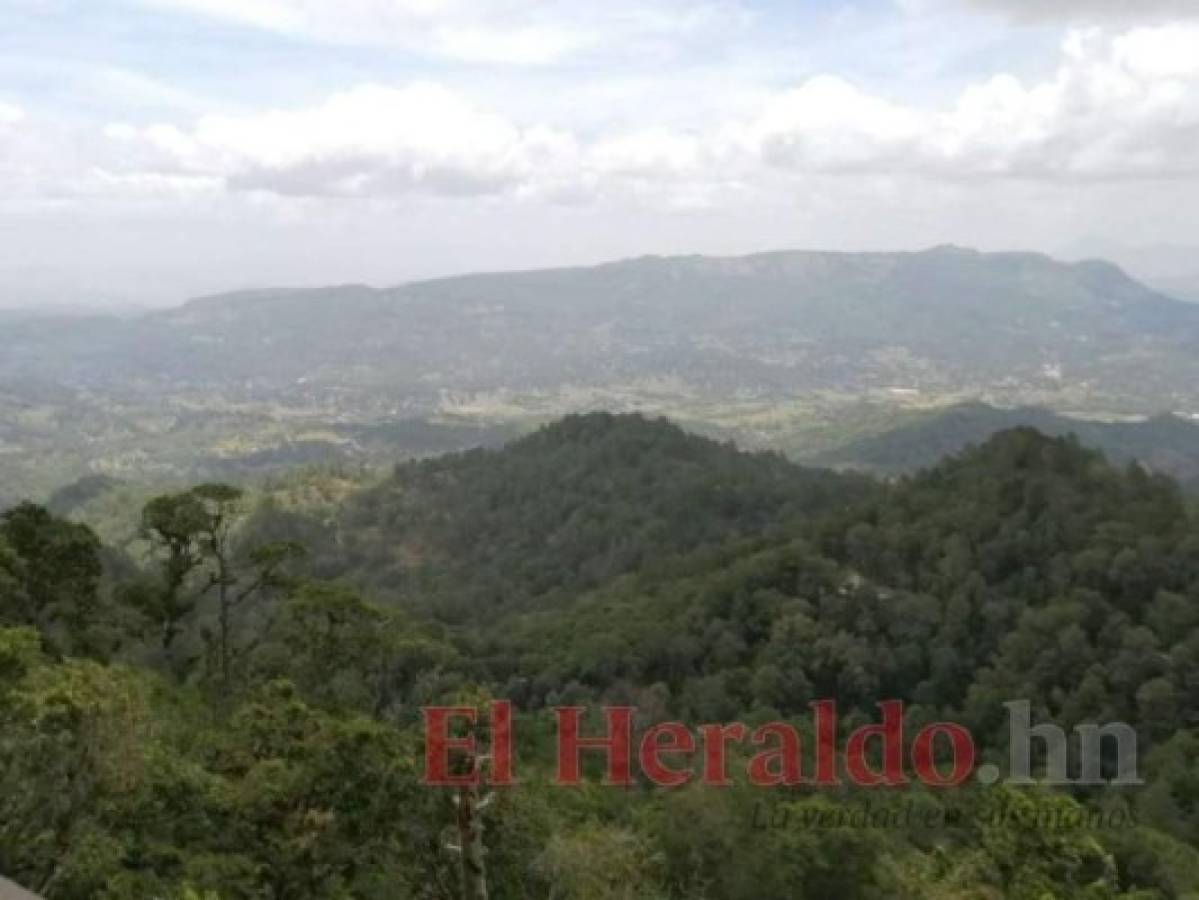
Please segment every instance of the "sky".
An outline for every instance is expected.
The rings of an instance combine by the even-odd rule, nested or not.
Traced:
[[[773,249],[906,250],[946,243],[1071,255],[1170,245],[1175,268],[1199,242],[1199,3],[1194,0],[358,0],[0,0],[0,305],[171,304],[197,294],[263,285],[386,284],[456,272],[581,264],[642,254],[742,253]]]

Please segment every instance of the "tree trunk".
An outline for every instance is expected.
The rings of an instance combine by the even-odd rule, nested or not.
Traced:
[[[478,786],[465,786],[458,789],[457,824],[459,835],[460,861],[463,900],[488,900],[484,853],[482,811]]]

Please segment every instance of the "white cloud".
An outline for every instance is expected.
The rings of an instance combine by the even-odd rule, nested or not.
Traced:
[[[177,9],[215,18],[282,33],[323,34],[330,39],[344,39],[358,35],[365,39],[374,33],[373,43],[381,33],[396,32],[444,13],[449,4],[443,0],[341,0],[337,3],[326,0],[145,0],[147,5],[167,9]]]
[[[567,29],[548,26],[532,26],[523,28],[509,29],[480,26],[453,26],[436,30],[434,37],[435,45],[443,55],[470,62],[524,65],[537,65],[551,63],[586,47],[588,42],[584,35]]]
[[[1176,24],[1131,30],[1114,38],[1098,31],[1073,31],[1063,44],[1063,60],[1052,78],[1028,85],[1012,74],[1002,73],[967,87],[953,105],[939,109],[901,105],[862,93],[838,78],[820,77],[773,99],[747,131],[749,141],[768,163],[785,168],[820,171],[912,172],[948,178],[1018,177],[1066,180],[1191,177],[1199,174],[1199,159],[1194,152],[1199,133],[1199,27]]]
[[[25,114],[24,110],[16,105],[0,102],[0,126],[13,125],[21,121],[25,118]]]
[[[710,170],[704,165],[710,161],[706,157],[711,148],[706,148],[704,142],[693,136],[677,134],[664,129],[654,129],[615,137],[598,142],[589,154],[591,164],[599,171],[614,176],[657,178],[670,174],[678,177],[703,176]]]
[[[382,197],[414,193],[457,196],[507,195],[522,199],[574,203],[591,199],[601,190],[632,190],[714,178],[712,151],[702,140],[661,129],[601,138],[586,144],[566,129],[537,125],[522,126],[480,108],[444,86],[423,82],[397,88],[366,84],[338,94],[312,108],[244,116],[206,116],[187,129],[165,123],[140,129],[123,123],[109,124],[104,133],[115,145],[125,148],[125,171],[224,180],[230,189],[302,197]]]
[[[477,106],[459,93],[426,81],[399,88],[368,84],[334,95],[315,107],[235,116],[205,116],[192,125],[110,126],[108,135],[123,151],[123,171],[222,180],[231,190],[266,192],[284,196],[382,197],[410,193],[468,196],[501,195],[573,203],[614,193],[672,205],[767,181],[775,173],[820,174],[855,173],[912,174],[949,180],[1019,178],[1059,181],[1191,178],[1199,176],[1199,26],[1177,24],[1110,34],[1095,30],[1071,32],[1063,44],[1060,65],[1052,76],[1032,84],[1004,72],[967,86],[954,101],[938,107],[915,106],[868,93],[837,76],[820,75],[763,100],[756,110],[685,133],[662,126],[582,137],[564,126],[519,123]]]
[[[736,0],[611,0],[590,4],[566,4],[542,0],[141,0],[145,5],[164,10],[191,13],[319,43],[373,46],[394,46],[471,62],[547,65],[588,51],[610,51],[656,37],[665,37],[673,41],[696,31],[722,29],[745,18]]]
[[[1028,20],[1061,20],[1076,21],[1126,20],[1143,21],[1152,18],[1184,19],[1199,16],[1194,0],[957,0],[969,7],[1000,12],[1016,18]],[[920,0],[900,0],[908,3]]]
[[[1113,43],[1113,57],[1118,64],[1139,78],[1161,80],[1178,78],[1187,80],[1199,79],[1199,24],[1137,29],[1119,37]],[[1085,46],[1080,46],[1080,52],[1085,54]]]
[[[268,191],[286,195],[365,196],[413,191],[454,194],[486,194],[510,188],[527,178],[548,146],[556,156],[571,142],[547,129],[521,129],[501,117],[477,109],[458,95],[436,84],[418,83],[400,89],[367,84],[335,95],[317,107],[291,111],[272,111],[254,116],[207,116],[187,131],[172,125],[156,125],[141,130],[119,125],[109,128],[110,136],[157,152],[157,164],[162,170],[225,177],[231,188]]]
[[[838,77],[819,76],[772,99],[747,131],[748,142],[766,162],[784,168],[796,168],[830,171],[886,168],[891,164],[902,164],[915,150],[927,126],[926,117],[919,112],[864,93]]]

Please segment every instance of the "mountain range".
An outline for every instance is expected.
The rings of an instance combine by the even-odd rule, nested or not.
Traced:
[[[241,387],[249,392],[278,391],[284,395],[389,388],[410,404],[434,406],[444,391],[536,390],[572,384],[601,385],[648,377],[676,379],[691,389],[762,392],[900,387],[927,390],[1010,388],[1014,385],[1083,385],[1121,395],[1156,386],[1183,396],[1191,389],[1172,365],[1192,374],[1186,355],[1199,343],[1199,310],[1149,289],[1106,262],[1061,263],[1033,253],[985,254],[952,246],[908,254],[780,252],[737,258],[649,257],[584,268],[470,275],[379,289],[357,286],[244,292],[195,300],[177,309],[126,319],[72,317],[16,322],[0,355],[0,375],[23,374],[77,386]]]
[[[300,290],[257,290],[197,299],[178,308],[133,316],[6,316],[0,360],[0,481],[31,483],[43,494],[79,475],[199,477],[344,456],[403,456],[464,446],[479,429],[524,430],[567,412],[596,409],[664,414],[705,433],[804,455],[826,452],[909,421],[912,414],[977,399],[1008,407],[1032,405],[1099,416],[1199,410],[1199,306],[1170,298],[1105,262],[1064,263],[1033,253],[985,253],[946,245],[918,253],[835,253],[787,251],[740,257],[644,257],[585,268],[466,275],[379,289],[356,285]],[[429,437],[429,425],[444,432],[444,446]]]

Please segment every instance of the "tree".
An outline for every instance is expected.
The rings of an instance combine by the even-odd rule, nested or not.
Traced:
[[[355,709],[381,718],[417,678],[454,660],[456,654],[448,645],[423,635],[401,614],[369,602],[344,585],[308,581],[298,585],[279,606],[270,638],[257,653],[256,668],[269,677],[285,677],[293,681],[307,700],[329,709]]]
[[[554,833],[533,865],[550,886],[548,895],[551,900],[655,900],[665,894],[660,876],[663,860],[643,836],[629,829],[588,823],[572,831]]]
[[[163,556],[160,562],[161,582],[156,585],[144,583],[129,586],[124,595],[127,602],[155,622],[159,630],[159,639],[164,653],[170,651],[186,620],[194,610],[199,597],[199,592],[185,590],[190,577],[204,562],[200,544],[200,536],[206,524],[206,511],[200,499],[190,492],[157,497],[146,503],[142,513],[142,533]]]
[[[422,820],[430,794],[418,789],[415,741],[393,727],[361,716],[335,716],[306,705],[288,682],[276,681],[255,690],[235,712],[223,732],[210,770],[224,782],[210,813],[228,826],[206,835],[210,850],[246,857],[254,874],[252,895],[282,898],[333,897],[393,898],[418,895]],[[221,866],[213,866],[203,886],[220,890]]]
[[[0,631],[0,870],[52,900],[217,897],[357,897],[373,900],[420,896],[428,872],[438,866],[424,823],[436,821],[432,792],[418,789],[415,736],[362,716],[336,715],[307,706],[287,682],[274,682],[252,692],[226,715],[206,705],[202,695],[163,683],[151,674],[88,660],[56,660],[42,653],[40,636],[30,628]]]
[[[143,532],[161,555],[161,580],[158,585],[136,584],[124,593],[127,601],[159,624],[162,651],[169,653],[184,624],[205,596],[216,595],[216,632],[205,629],[203,635],[209,646],[210,669],[223,695],[228,695],[232,686],[234,661],[258,641],[254,639],[239,649],[234,631],[234,614],[275,589],[289,584],[282,571],[288,563],[304,553],[300,546],[291,542],[268,543],[243,551],[234,541],[235,529],[243,514],[241,489],[223,484],[203,484],[183,493],[161,496],[148,502],[143,511]]]
[[[26,629],[0,629],[0,672],[4,686],[0,696],[0,838],[0,870],[47,896],[71,898],[97,897],[110,873],[121,864],[122,842],[95,819],[133,793],[145,770],[149,723],[147,679],[135,672],[86,660],[70,660],[57,664],[40,652],[38,634]]]
[[[43,507],[27,502],[8,510],[0,519],[0,622],[12,625],[28,625],[39,630],[52,648],[59,652],[88,655],[102,655],[109,649],[100,628],[102,613],[99,586],[102,569],[99,540],[89,527],[56,517]]]

